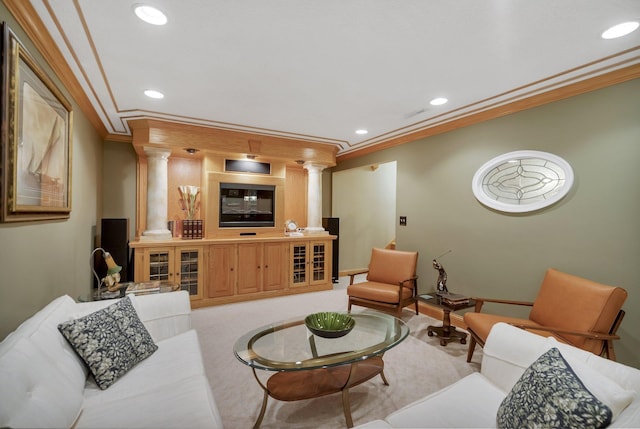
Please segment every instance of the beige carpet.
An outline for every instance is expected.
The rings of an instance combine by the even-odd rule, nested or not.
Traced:
[[[237,360],[232,351],[237,338],[248,331],[276,321],[319,311],[346,310],[347,299],[344,287],[338,284],[334,290],[197,309],[192,313],[192,326],[197,330],[201,343],[207,374],[226,429],[251,428],[257,418],[263,395],[249,367]],[[440,389],[479,369],[481,351],[477,351],[471,364],[466,363],[466,345],[451,343],[445,347],[440,346],[438,338],[427,336],[427,326],[439,322],[405,309],[402,319],[409,325],[411,332],[408,338],[385,354],[385,374],[390,385],[386,386],[376,377],[350,390],[352,416],[355,425],[382,418],[391,412],[424,396]],[[261,428],[266,429],[301,428],[346,428],[340,393],[316,399],[292,402],[283,402],[270,398]],[[273,373],[260,371],[260,377],[264,380]],[[354,311],[363,311],[362,307],[354,307]]]

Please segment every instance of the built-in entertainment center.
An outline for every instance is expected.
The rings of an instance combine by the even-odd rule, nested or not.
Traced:
[[[234,133],[208,128],[150,120],[129,121],[133,134],[133,145],[138,157],[136,237],[130,244],[134,252],[134,281],[164,280],[178,283],[191,294],[193,308],[197,307],[312,291],[332,289],[332,243],[335,237],[324,231],[316,231],[312,228],[302,236],[285,235],[285,220],[293,219],[304,229],[315,208],[308,206],[308,180],[318,180],[318,170],[335,165],[335,146],[240,133]],[[156,191],[149,179],[158,163],[166,162],[166,192],[167,220],[180,221],[184,216],[177,194],[178,185],[198,187],[200,191],[197,218],[202,220],[204,233],[201,239],[186,239],[171,236],[165,239],[149,239],[145,234],[158,207],[147,207],[156,200],[150,194]],[[161,160],[152,159],[148,147],[167,151]],[[188,140],[188,150],[184,147]]]

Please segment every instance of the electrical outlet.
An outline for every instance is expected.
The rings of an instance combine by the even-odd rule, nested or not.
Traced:
[[[405,216],[400,216],[399,219],[399,225],[402,226],[406,226],[407,224],[407,217]]]

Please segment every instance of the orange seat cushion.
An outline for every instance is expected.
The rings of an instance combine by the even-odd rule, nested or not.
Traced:
[[[394,304],[399,303],[398,296],[398,285],[397,285],[368,281],[366,282],[358,283],[348,286],[347,293],[350,296],[373,301]],[[402,289],[402,300],[412,298],[412,289],[404,287]]]
[[[485,341],[488,336],[490,331],[494,324],[501,322],[516,324],[522,324],[535,325],[536,323],[527,319],[512,317],[508,317],[500,315],[486,313],[466,312],[463,317],[464,322],[468,328]]]
[[[528,319],[509,317],[486,313],[481,313],[469,312],[464,315],[463,319],[469,330],[470,330],[477,334],[481,339],[486,340],[489,334],[489,332],[495,323],[502,322],[517,325],[522,324],[528,326],[542,326]],[[564,338],[549,331],[530,329],[526,331],[546,337],[553,337],[560,342],[568,344],[575,345],[568,341]]]

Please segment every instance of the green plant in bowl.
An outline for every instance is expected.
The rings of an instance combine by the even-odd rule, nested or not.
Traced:
[[[355,320],[348,314],[335,312],[321,312],[317,313],[311,314],[305,318],[305,324],[312,333],[321,337],[328,338],[336,338],[344,336],[352,330],[355,324]]]

